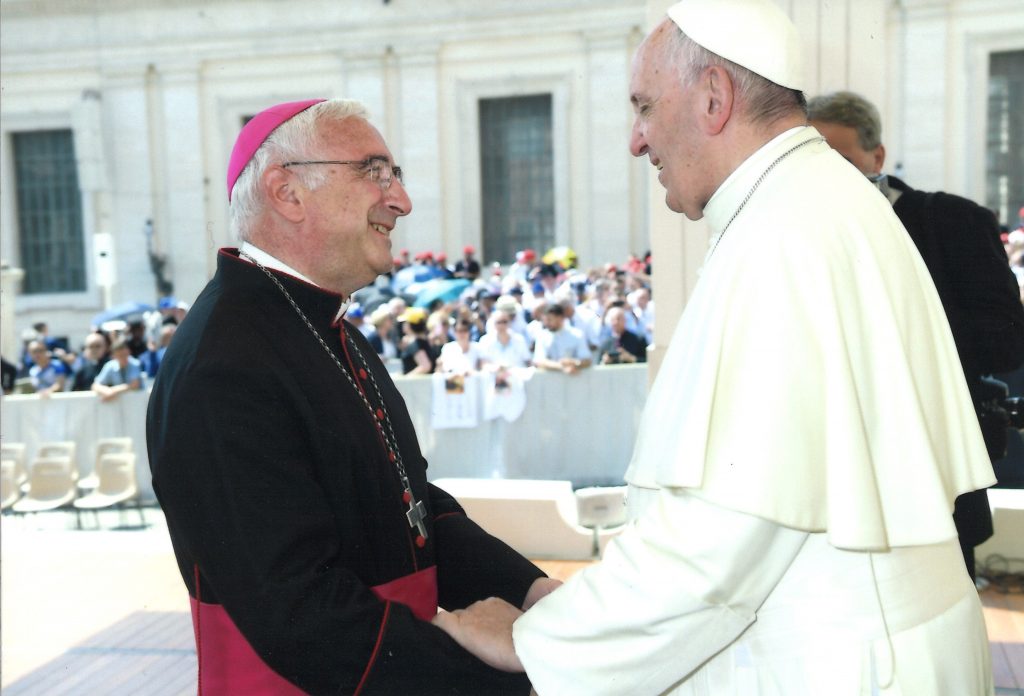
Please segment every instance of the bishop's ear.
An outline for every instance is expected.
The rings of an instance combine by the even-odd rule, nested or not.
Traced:
[[[709,135],[717,135],[725,126],[732,114],[734,103],[734,94],[733,83],[728,72],[722,66],[710,66],[705,69],[700,78],[701,99],[699,103],[701,110],[699,117],[705,132]]]
[[[261,181],[261,190],[267,205],[287,220],[294,223],[301,222],[305,215],[302,193],[304,190],[296,175],[283,167],[275,165],[268,168],[263,174]]]

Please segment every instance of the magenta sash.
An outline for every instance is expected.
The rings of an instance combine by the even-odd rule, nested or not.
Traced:
[[[305,693],[271,669],[253,649],[221,605],[204,603],[190,597],[199,668],[199,696],[226,696],[244,693],[248,696],[296,696]],[[431,567],[370,589],[381,600],[397,602],[408,606],[417,618],[428,622],[436,613],[438,592],[436,566]]]

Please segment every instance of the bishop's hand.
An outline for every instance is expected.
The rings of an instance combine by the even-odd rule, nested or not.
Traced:
[[[501,599],[492,597],[475,603],[464,609],[448,612],[439,612],[431,622],[446,632],[462,647],[490,666],[506,672],[523,672],[524,668],[515,653],[512,638],[512,624],[524,612]]]

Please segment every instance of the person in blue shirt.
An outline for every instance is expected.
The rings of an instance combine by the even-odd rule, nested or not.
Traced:
[[[177,328],[176,324],[170,323],[164,325],[161,329],[158,344],[143,354],[139,358],[142,369],[151,380],[156,377],[164,355]]]
[[[60,361],[52,358],[48,349],[42,341],[37,340],[31,342],[28,347],[28,352],[34,364],[29,370],[29,374],[35,393],[40,396],[46,397],[55,392],[63,391],[68,372],[66,366]]]
[[[142,372],[141,363],[131,356],[130,348],[126,339],[120,338],[114,342],[111,348],[111,359],[103,367],[93,383],[92,390],[99,396],[102,401],[108,401],[116,398],[126,391],[142,389]]]

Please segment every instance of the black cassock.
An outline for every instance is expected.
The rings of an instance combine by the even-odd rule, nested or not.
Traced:
[[[239,258],[236,250],[221,250],[216,275],[199,296],[168,348],[150,399],[146,430],[154,489],[166,516],[178,564],[192,602],[204,692],[286,693],[292,684],[309,693],[416,694],[481,694],[528,693],[525,675],[510,675],[488,668],[429,622],[435,595],[441,608],[454,609],[494,595],[520,606],[531,583],[544,573],[472,522],[453,498],[426,481],[426,467],[403,399],[364,336],[335,322],[341,297],[284,274],[275,274],[369,400],[371,408],[323,348],[278,287],[260,269]],[[373,381],[380,390],[415,498],[426,505],[426,543],[417,545],[418,530],[410,525],[401,482],[378,430],[380,402]]]
[[[998,222],[992,212],[965,198],[941,192],[930,193],[915,190],[891,175],[888,179],[890,187],[901,192],[893,207],[921,254],[934,282],[947,317],[972,398],[980,413],[982,400],[981,377],[992,373],[1013,371],[1024,362],[1024,311],[1019,298],[1019,291],[999,236]],[[956,499],[954,518],[968,565],[972,565],[974,547],[993,535],[992,519],[986,491],[964,493]],[[1006,446],[1006,427],[983,419],[980,424],[990,455],[997,459]]]

